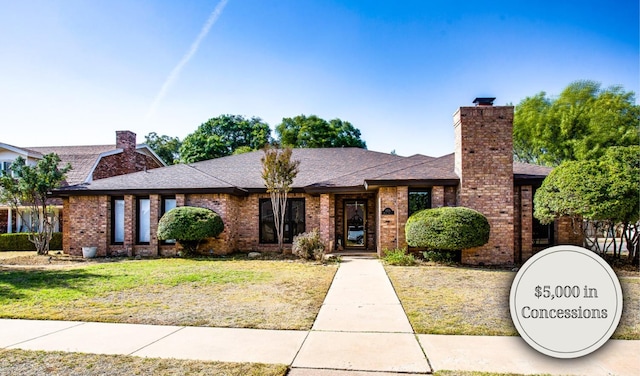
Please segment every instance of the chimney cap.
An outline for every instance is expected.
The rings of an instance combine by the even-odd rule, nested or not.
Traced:
[[[473,103],[477,105],[475,106],[492,106],[494,101],[497,98],[493,97],[478,97],[474,99]]]

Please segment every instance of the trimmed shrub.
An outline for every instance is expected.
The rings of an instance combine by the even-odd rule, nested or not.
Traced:
[[[463,207],[442,207],[433,209],[426,209],[415,213],[409,217],[405,229],[407,243],[413,247],[423,247],[429,250],[445,250],[452,251],[481,246],[489,242],[490,226],[485,216],[477,211]]]
[[[445,264],[451,264],[457,262],[455,261],[460,261],[460,256],[461,256],[459,251],[433,251],[429,250],[431,251],[426,251],[422,253],[423,259],[428,262],[438,263]]]
[[[383,260],[391,265],[404,266],[410,266],[415,265],[416,261],[413,255],[407,252],[403,249],[395,249],[393,250],[385,250]]]
[[[158,224],[158,240],[165,240],[175,239],[183,245],[186,253],[194,253],[201,240],[208,238],[216,238],[224,229],[224,225],[220,216],[212,210],[198,207],[182,206],[170,210],[162,216]]]
[[[321,241],[318,230],[314,228],[314,230],[297,235],[293,237],[292,252],[293,254],[303,259],[310,260],[308,259],[322,260],[324,253],[324,246]]]
[[[12,233],[10,234],[0,234],[0,251],[36,251],[35,245],[29,241],[27,233]],[[50,242],[50,250],[62,250],[62,233],[58,232],[52,234],[52,238]]]

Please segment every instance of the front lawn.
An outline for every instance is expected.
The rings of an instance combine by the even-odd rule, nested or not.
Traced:
[[[0,318],[92,321],[142,324],[310,330],[337,269],[335,265],[326,266],[294,261],[194,259],[144,259],[94,263],[74,263],[70,266],[60,265],[3,266],[0,259]],[[38,257],[48,259],[47,255]]]
[[[414,330],[421,334],[482,335],[518,335],[512,323],[509,308],[509,292],[516,272],[485,269],[424,265],[414,267],[386,266],[386,270],[400,299]],[[640,339],[640,278],[637,273],[626,273],[619,278],[623,291],[624,306],[621,321],[612,338],[619,339]]]
[[[260,376],[284,376],[289,368],[285,365],[273,365],[249,363],[228,363],[169,359],[147,358],[118,355],[105,355],[74,353],[13,350],[0,351],[0,374],[9,376],[46,375],[136,375],[143,376],[184,375],[204,375],[243,376],[247,375]]]

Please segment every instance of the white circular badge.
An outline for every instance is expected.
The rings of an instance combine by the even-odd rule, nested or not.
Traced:
[[[512,320],[521,337],[532,347],[542,353],[555,358],[577,358],[588,354],[598,349],[608,340],[616,329],[622,313],[623,303],[622,292],[618,278],[608,264],[599,256],[591,251],[581,247],[566,245],[560,245],[543,250],[527,260],[517,273],[511,287],[510,296],[510,309]]]

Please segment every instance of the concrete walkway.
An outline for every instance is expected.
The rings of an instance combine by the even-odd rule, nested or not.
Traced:
[[[338,271],[311,331],[264,330],[143,325],[60,321],[0,320],[0,348],[130,355],[149,357],[174,358],[231,362],[253,362],[287,364],[291,366],[290,376],[323,376],[327,375],[362,376],[375,376],[423,374],[438,370],[468,370],[528,374],[532,373],[590,375],[640,375],[640,341],[621,341],[611,340],[599,350],[585,357],[571,360],[549,358],[532,349],[518,337],[415,335],[380,262],[374,259],[345,257]]]

